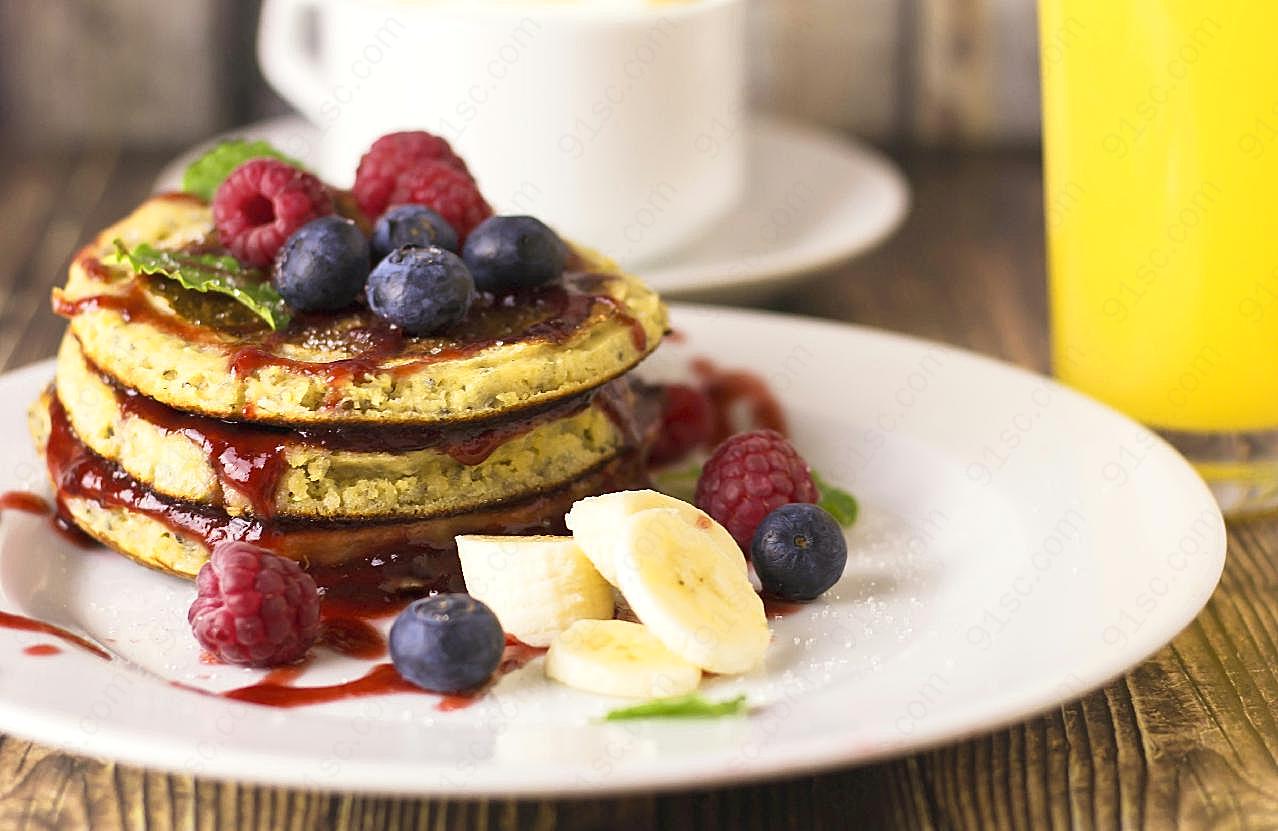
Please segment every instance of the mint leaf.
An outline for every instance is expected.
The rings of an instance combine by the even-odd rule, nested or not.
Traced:
[[[681,468],[669,468],[656,471],[651,474],[653,481],[654,489],[666,495],[690,503],[694,501],[696,486],[703,467],[699,464],[694,463]]]
[[[654,700],[629,707],[612,710],[604,716],[604,721],[614,721],[656,718],[712,718],[744,714],[748,709],[745,694],[719,702],[709,702],[697,693],[684,696]]]
[[[263,319],[275,331],[287,325],[291,318],[284,301],[262,272],[258,270],[247,269],[231,255],[195,254],[157,249],[143,242],[130,251],[116,238],[114,259],[116,263],[127,266],[137,273],[162,276],[175,280],[185,288],[200,292],[213,292],[231,297]]]
[[[819,506],[831,514],[840,525],[846,528],[854,524],[859,514],[859,505],[856,499],[848,492],[830,483],[813,470],[812,476],[819,493]]]
[[[259,140],[251,141],[239,139],[234,139],[221,142],[189,165],[183,175],[182,189],[186,192],[210,201],[218,187],[237,166],[251,159],[266,157],[278,159],[299,169],[303,169],[300,163],[284,154],[265,141]]]

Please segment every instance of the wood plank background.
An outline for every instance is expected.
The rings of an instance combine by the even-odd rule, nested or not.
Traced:
[[[1231,523],[1225,576],[1204,613],[1171,644],[1113,684],[1024,724],[900,760],[773,783],[614,800],[490,801],[406,800],[280,790],[169,775],[63,754],[13,738],[0,739],[0,829],[480,829],[662,829],[1010,829],[1278,829],[1278,518]],[[1040,169],[1034,152],[1002,152],[990,155],[911,154],[902,160],[915,188],[915,209],[902,232],[880,250],[776,298],[776,308],[895,329],[972,348],[1038,370],[1047,368]],[[47,298],[76,242],[123,214],[144,195],[165,156],[103,149],[17,156],[0,148],[0,332],[0,367],[10,368],[52,354],[63,325],[47,311]]]
[[[1035,0],[751,0],[751,55],[763,58],[751,62],[753,98],[760,107],[855,132],[879,140],[928,145],[1001,145],[1031,142],[1037,138],[1039,118]]]
[[[1037,61],[1034,0],[750,0],[749,68],[756,106],[865,135],[880,141],[936,145],[979,145],[1033,142],[1038,130]],[[0,6],[0,124],[32,143],[106,138],[134,146],[170,146],[205,138],[210,132],[283,111],[256,70],[253,49],[258,0],[168,0],[161,6],[147,0],[5,0]]]

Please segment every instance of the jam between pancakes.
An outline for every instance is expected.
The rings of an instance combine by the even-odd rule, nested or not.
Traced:
[[[575,416],[591,406],[597,407],[618,427],[628,447],[640,441],[630,402],[632,381],[622,379],[560,401],[480,422],[449,426],[338,424],[300,425],[290,428],[266,424],[229,421],[183,412],[120,385],[112,377],[98,370],[97,375],[113,390],[122,416],[139,418],[172,434],[181,434],[203,449],[209,464],[222,484],[244,496],[256,517],[272,516],[277,486],[287,467],[286,451],[290,446],[303,445],[335,451],[396,454],[429,449],[445,454],[464,466],[483,464],[499,447],[544,425]]]
[[[120,467],[90,450],[76,435],[58,398],[49,396],[50,433],[44,452],[56,496],[57,518],[71,524],[67,498],[84,499],[108,508],[122,508],[158,521],[180,537],[199,541],[209,548],[222,540],[241,540],[261,544],[285,556],[317,564],[351,564],[378,559],[382,552],[449,551],[453,537],[462,533],[563,533],[563,516],[574,501],[582,497],[610,491],[645,487],[648,483],[642,445],[626,451],[572,481],[537,494],[467,512],[418,520],[318,519],[283,517],[230,516],[217,506],[186,502],[165,496],[137,481]],[[636,429],[646,436],[654,425],[650,407],[638,407],[635,415],[643,424]]]

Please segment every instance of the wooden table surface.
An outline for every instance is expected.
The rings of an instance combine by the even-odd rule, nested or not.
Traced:
[[[465,829],[906,828],[1276,828],[1278,818],[1278,520],[1232,523],[1225,576],[1204,613],[1171,644],[1108,687],[1016,727],[889,763],[746,787],[612,800],[546,802],[403,800],[289,791],[192,779],[75,757],[20,740],[0,737],[0,828],[209,828]],[[969,157],[914,156],[903,161],[916,190],[913,214],[900,234],[874,254],[794,289],[773,304],[778,308],[898,330],[957,344],[1039,370],[1047,367],[1039,163],[1032,152]],[[0,365],[14,367],[52,354],[63,326],[48,310],[48,288],[61,280],[70,251],[96,229],[123,214],[144,195],[164,156],[92,150],[37,156],[0,152],[0,278],[5,289],[0,318]]]

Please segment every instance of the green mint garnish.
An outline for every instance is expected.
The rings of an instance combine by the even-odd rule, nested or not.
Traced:
[[[654,700],[629,707],[612,710],[604,716],[604,721],[614,721],[656,718],[713,718],[744,714],[748,709],[745,695],[718,702],[709,702],[697,693],[684,696]]]
[[[213,292],[231,297],[263,319],[274,331],[287,325],[290,319],[286,304],[261,271],[247,269],[231,255],[191,254],[176,251],[160,250],[144,243],[129,251],[119,239],[115,239],[115,263],[127,266],[137,273],[163,276],[176,281],[185,288],[200,292]]]
[[[251,159],[266,157],[277,159],[302,170],[300,163],[284,154],[265,141],[260,140],[250,141],[239,139],[221,141],[214,147],[188,166],[183,176],[182,190],[210,201],[218,187],[237,166]]]
[[[846,528],[854,524],[859,514],[859,505],[856,499],[848,492],[830,483],[813,470],[812,476],[819,493],[819,506],[828,512],[842,526]]]
[[[653,483],[656,490],[668,496],[690,503],[694,501],[696,486],[703,467],[699,464],[694,463],[681,468],[668,468],[652,472]]]

